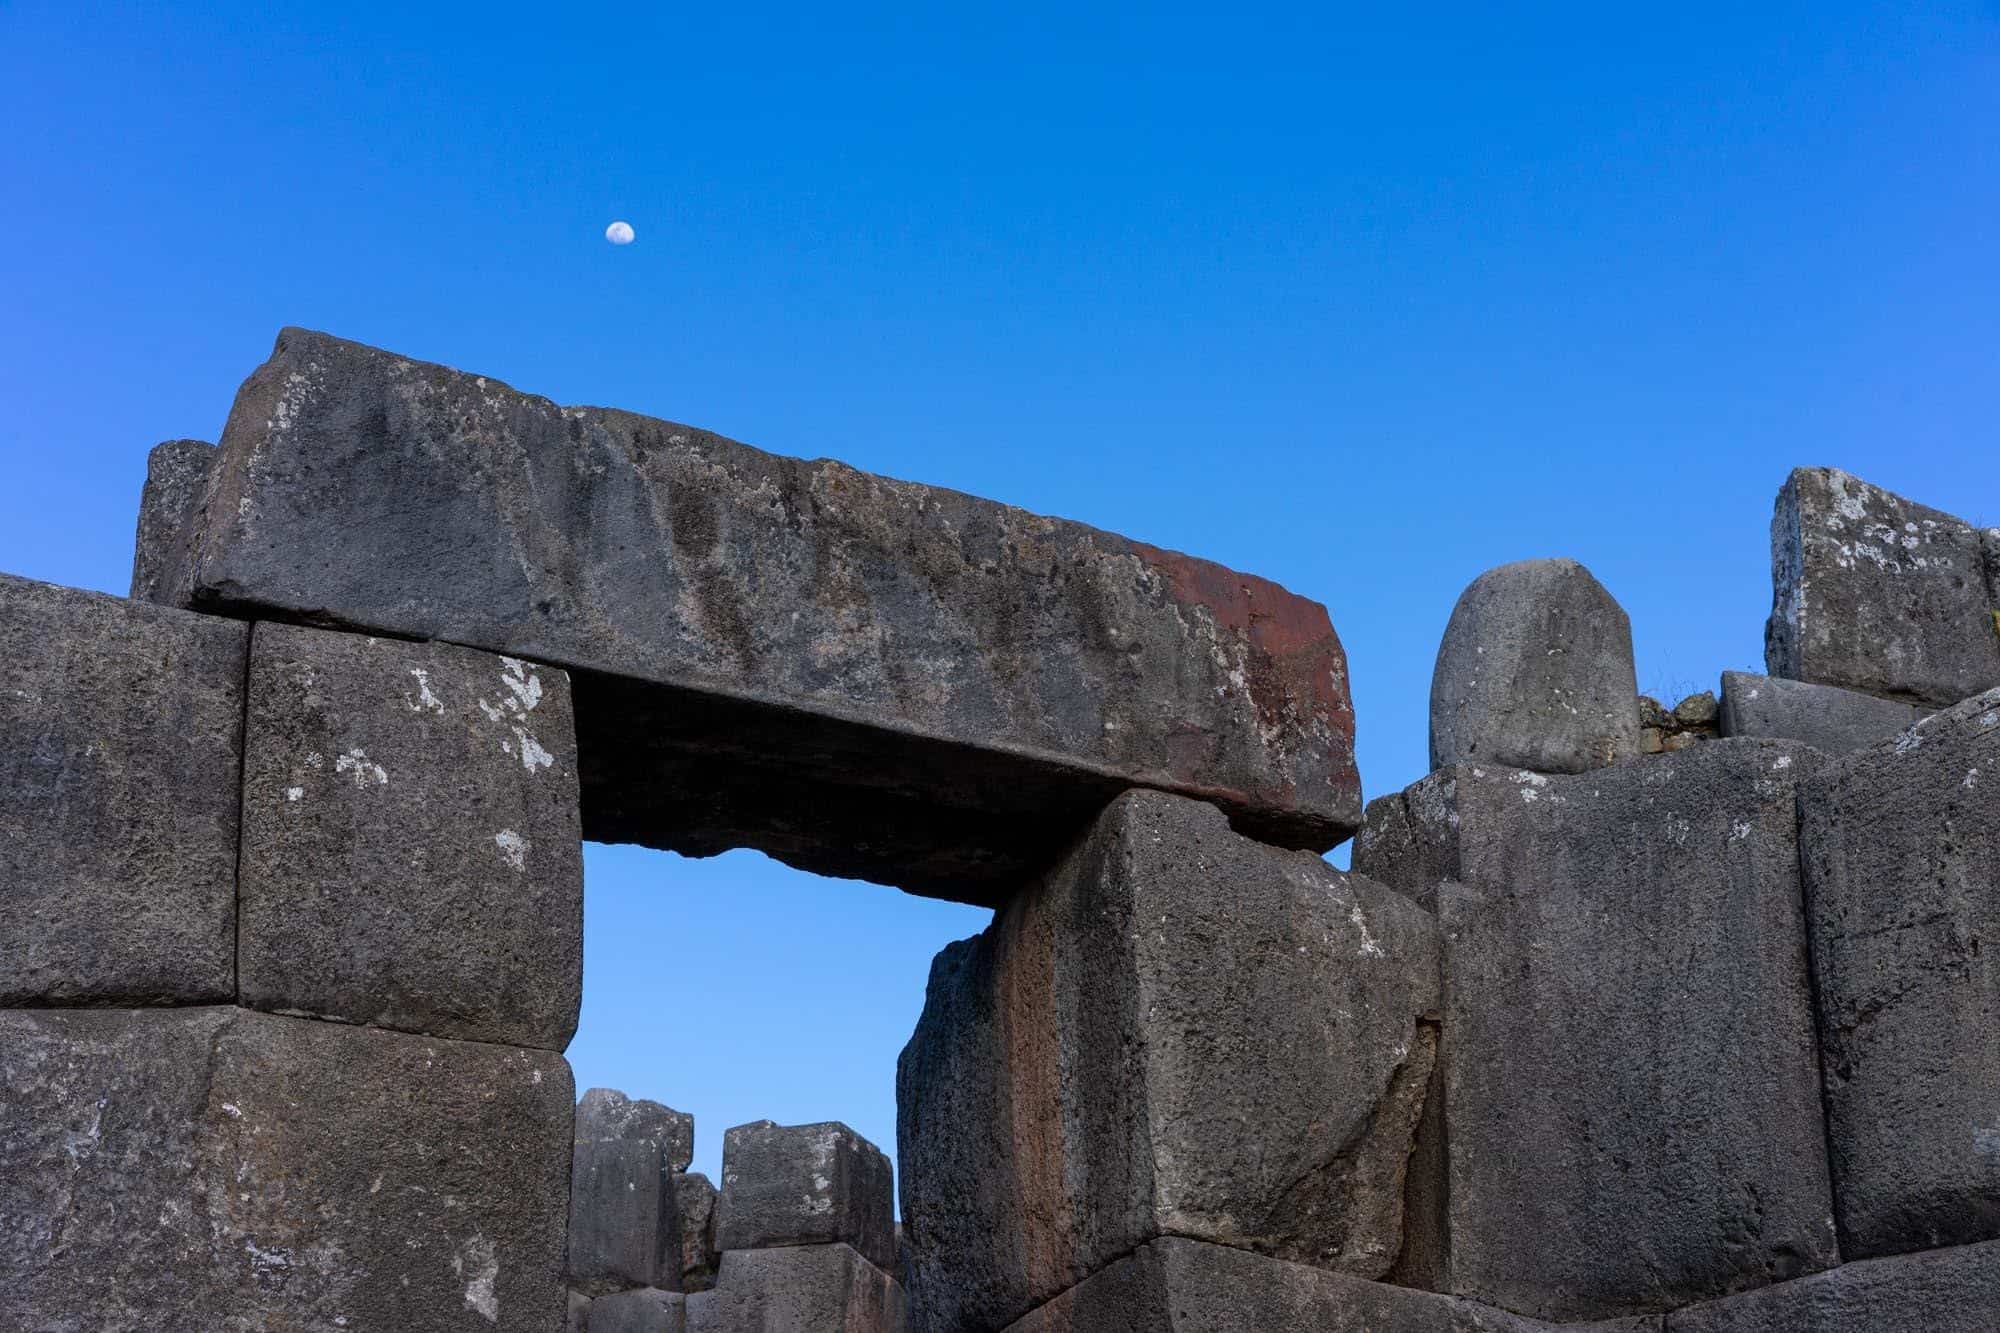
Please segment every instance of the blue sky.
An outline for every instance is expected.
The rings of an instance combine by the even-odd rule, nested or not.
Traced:
[[[707,427],[765,447],[963,489],[1225,561],[1327,602],[1352,658],[1364,783],[1372,796],[1422,774],[1430,659],[1457,591],[1499,561],[1565,553],[1586,562],[1632,613],[1642,687],[1671,698],[1761,661],[1770,500],[1790,465],[1833,464],[1979,522],[2000,523],[1993,478],[2000,377],[2000,4],[1686,6],[1619,17],[1603,6],[1286,8],[1078,13],[1074,7],[781,8],[352,6],[304,18],[247,6],[0,5],[0,570],[122,593],[145,450],[163,437],[216,437],[235,387],[293,322],[490,374],[563,401],[617,405]],[[604,1082],[696,1112],[699,1164],[712,1171],[728,1124],[841,1118],[893,1148],[893,1060],[916,1017],[929,956],[984,915],[862,884],[810,880],[744,852],[700,863],[626,849],[589,849],[584,1027],[571,1051],[581,1087]],[[601,239],[614,217],[639,231],[622,250]]]

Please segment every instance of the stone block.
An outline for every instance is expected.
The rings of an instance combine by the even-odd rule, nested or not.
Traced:
[[[1629,619],[1616,601],[1581,564],[1569,559],[1542,559],[1499,566],[1479,576],[1465,589],[1452,613],[1436,658],[1430,700],[1431,763],[1434,769],[1460,762],[1479,762],[1556,773],[1578,773],[1640,753],[1639,708]]]
[[[177,553],[192,546],[198,538],[194,528],[201,518],[207,485],[218,447],[203,441],[184,439],[163,442],[150,450],[138,521],[130,595],[134,601],[163,602],[176,573]]]
[[[588,1333],[684,1333],[684,1298],[680,1293],[642,1287],[593,1298],[589,1311]]]
[[[567,1273],[572,1286],[595,1296],[636,1286],[681,1290],[682,1243],[673,1177],[688,1164],[692,1152],[693,1118],[652,1101],[631,1099],[613,1090],[600,1088],[587,1091],[576,1111],[569,1213]]]
[[[817,873],[858,876],[990,905],[1043,865],[1121,789],[1149,785],[1214,801],[1253,837],[1323,852],[1350,834],[1361,814],[1345,656],[1323,607],[1266,581],[1069,522],[938,489],[773,455],[699,430],[611,410],[561,407],[500,383],[293,328],[238,394],[192,546],[159,559],[176,570],[161,595],[177,604],[321,620],[408,637],[436,638],[566,666],[576,674],[587,836],[703,855],[748,844]]]
[[[687,1298],[687,1333],[902,1333],[907,1319],[904,1292],[893,1279],[846,1244],[827,1244],[725,1252],[714,1289]]]
[[[1646,1313],[1817,1270],[1836,1262],[1798,874],[1796,784],[1822,757],[1792,742],[1721,740],[1572,777],[1465,764],[1430,776],[1404,794],[1419,853],[1403,870],[1436,899],[1444,944],[1443,1150],[1422,1155],[1435,1169],[1413,1179],[1413,1211],[1443,1218],[1442,1235],[1427,1236],[1406,1279],[1537,1318],[1565,1321]]]
[[[787,1127],[763,1120],[729,1129],[725,1137],[720,1194],[715,1206],[715,1248],[721,1252],[798,1245],[844,1242],[885,1272],[895,1266],[895,1202],[893,1172],[887,1157],[874,1145],[840,1122]]]
[[[1182,1239],[1160,1239],[1119,1260],[1007,1328],[1005,1333],[1541,1333],[1558,1327],[1452,1297],[1383,1284],[1231,1248]],[[1662,1333],[1659,1316],[1562,1325],[1563,1333]]]
[[[2000,684],[2000,646],[1981,533],[1962,520],[1895,495],[1834,468],[1800,468],[1793,471],[1777,497],[1772,525],[1773,609],[1766,630],[1766,666],[1772,676],[1838,686],[1942,707]]]
[[[591,1298],[578,1291],[571,1290],[567,1294],[567,1307],[564,1333],[586,1333],[588,1323]]]
[[[1991,1333],[2000,1326],[2000,1241],[1851,1263],[1829,1271],[1669,1314],[1666,1333]]]
[[[2000,689],[1919,721],[1893,742],[1849,756],[1802,790],[1803,857],[1842,1252],[1851,1258],[2000,1238],[2000,947]]]
[[[0,942],[0,1005],[201,1003],[233,999],[238,802],[246,625],[0,575]]]
[[[1832,686],[1739,672],[1723,672],[1722,735],[1798,740],[1835,756],[1862,749],[1891,738],[1932,711],[1927,707]]]
[[[574,1032],[580,1002],[582,875],[573,731],[564,672],[467,649],[260,623],[253,632],[245,751],[238,961],[242,1001],[254,1007],[453,1037],[562,1050]]]
[[[675,1174],[670,1179],[679,1229],[681,1291],[698,1292],[712,1287],[719,1256],[714,1237],[714,1215],[718,1192],[704,1174]]]
[[[923,1017],[897,1068],[906,1277],[924,1330],[997,1329],[1159,1234],[1195,1235],[1371,1277],[1388,1270],[1401,1244],[1404,1171],[1436,1046],[1438,988],[1436,922],[1402,896],[1308,854],[1282,851],[1237,836],[1213,807],[1161,793],[1131,792],[1113,804],[1061,864],[1007,905],[983,935],[950,946],[934,961]]]
[[[0,1012],[0,1327],[19,1330],[144,1329],[151,1333],[236,1333],[279,1328],[549,1331],[565,1316],[561,1271],[571,1080],[561,1055],[272,1016],[226,1006],[157,1010],[74,1009]]]

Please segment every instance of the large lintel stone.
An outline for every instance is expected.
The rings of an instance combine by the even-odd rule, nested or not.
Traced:
[[[1006,906],[983,935],[950,946],[934,961],[924,1013],[898,1067],[899,1162],[912,1310],[926,1330],[997,1329],[1157,1235],[1193,1235],[1373,1278],[1387,1272],[1401,1246],[1404,1172],[1436,1047],[1437,937],[1434,919],[1400,895],[1306,853],[1278,850],[1238,836],[1212,806],[1165,794],[1135,791],[1115,802],[1061,864]]]
[[[159,596],[181,604],[435,638],[566,666],[576,672],[587,836],[703,854],[750,844],[815,872],[873,877],[923,892],[990,903],[1042,866],[1119,790],[1146,785],[1211,800],[1254,837],[1323,852],[1360,820],[1345,657],[1323,607],[1263,580],[1086,527],[952,492],[765,453],[706,432],[613,410],[562,407],[494,381],[291,328],[237,396],[200,515]]]
[[[907,1318],[904,1292],[894,1279],[844,1243],[724,1252],[715,1288],[686,1298],[686,1333],[903,1333]]]
[[[238,798],[247,627],[238,623],[0,575],[0,1005],[202,1003],[233,999]]]
[[[653,1101],[629,1098],[615,1090],[594,1088],[586,1092],[577,1109],[574,1134],[567,1270],[572,1287],[597,1295],[635,1286],[680,1291],[683,1262],[680,1210],[675,1195],[674,1176],[688,1164],[692,1151],[693,1117]]]
[[[2000,689],[1920,721],[1894,741],[1848,757],[1802,790],[1803,858],[1842,1249],[1850,1258],[2000,1238]]]
[[[1774,676],[1831,685],[1948,706],[2000,683],[2000,630],[1996,630],[1996,596],[1988,581],[1986,539],[1967,523],[1831,468],[1794,469],[1777,497],[1772,524],[1773,608],[1766,629],[1767,668]]]
[[[265,622],[253,631],[244,773],[239,952],[241,996],[249,1006],[454,1037],[562,1050],[575,1030],[581,993],[582,874],[574,743],[567,681],[562,671],[449,645],[373,638]]]
[[[1115,1262],[1007,1328],[1006,1333],[1552,1333],[1558,1326],[1520,1317],[1461,1299],[1379,1283],[1216,1245],[1172,1238],[1158,1240]],[[1559,1326],[1567,1333],[1662,1333],[1658,1315]]]
[[[892,1167],[879,1148],[838,1121],[790,1127],[760,1120],[726,1131],[720,1192],[714,1211],[714,1247],[721,1252],[793,1245],[847,1243],[878,1268],[892,1269],[895,1261],[895,1199]]]
[[[1723,740],[1569,777],[1466,764],[1434,774],[1404,794],[1413,853],[1405,890],[1434,896],[1444,939],[1443,1117],[1413,1185],[1416,1212],[1444,1223],[1413,1254],[1408,1280],[1543,1319],[1572,1320],[1651,1312],[1816,1270],[1837,1262],[1814,1043],[1798,865],[1796,782],[1821,756],[1795,742]]]
[[[1718,1301],[1689,1307],[1668,1315],[1666,1333],[1991,1333],[2000,1326],[2000,1241],[1850,1263],[1829,1271]]]
[[[1538,559],[1503,565],[1481,574],[1461,593],[1437,651],[1430,701],[1430,750],[1433,769],[1464,761],[1565,773],[1579,772],[1636,755],[1640,750],[1640,722],[1630,622],[1622,608],[1583,565],[1571,559]]]
[[[547,1333],[565,1317],[561,1272],[572,1080],[561,1055],[274,1016],[226,1006],[161,1010],[74,1009],[0,1012],[0,1327],[23,1330],[142,1329],[164,1333],[236,1333],[283,1328]]]
[[[1866,748],[1896,735],[1933,710],[1924,706],[1832,686],[1740,672],[1723,672],[1720,729],[1723,736],[1795,739],[1835,756]]]

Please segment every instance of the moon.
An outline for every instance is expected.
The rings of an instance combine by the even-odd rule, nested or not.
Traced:
[[[605,230],[605,238],[615,246],[631,245],[635,238],[634,230],[630,224],[622,220],[612,222]]]

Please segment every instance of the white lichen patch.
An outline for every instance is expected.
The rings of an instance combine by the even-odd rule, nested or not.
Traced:
[[[496,1290],[498,1267],[496,1249],[492,1242],[475,1233],[459,1249],[453,1260],[453,1273],[465,1279],[464,1305],[490,1322],[498,1323],[499,1303]]]
[[[1738,820],[1732,822],[1728,839],[1732,842],[1747,840],[1752,835],[1753,827],[1749,821]]]
[[[531,841],[512,829],[504,829],[494,835],[493,839],[503,860],[516,872],[524,871],[526,857],[532,846]]]
[[[406,698],[406,702],[411,711],[429,711],[442,716],[446,710],[444,704],[432,688],[429,674],[424,668],[409,668],[409,674],[417,681],[418,695],[414,700]]]
[[[534,736],[521,727],[517,726],[513,730],[520,744],[519,755],[524,768],[531,773],[540,768],[550,768],[553,764],[553,756],[540,745]]]
[[[1386,956],[1380,944],[1371,934],[1368,928],[1365,913],[1357,901],[1350,910],[1349,920],[1355,926],[1361,937],[1359,956],[1380,958]]]
[[[285,789],[285,798],[287,802],[298,802],[304,797],[304,788],[300,786],[290,786]]]
[[[335,764],[336,773],[347,776],[357,788],[388,785],[389,778],[384,767],[369,759],[364,750],[355,748],[337,757]]]

